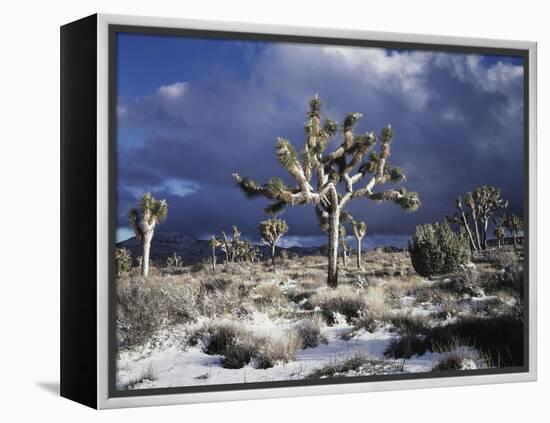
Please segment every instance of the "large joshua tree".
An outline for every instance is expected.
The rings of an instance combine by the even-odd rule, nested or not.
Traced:
[[[465,202],[469,210],[465,211],[463,206],[461,196],[458,197],[456,203],[457,212],[452,221],[460,224],[465,230],[469,239],[472,251],[486,250],[487,246],[487,238],[489,222],[495,215],[508,206],[508,202],[502,198],[500,189],[490,186],[484,186],[475,189],[473,192],[467,192],[465,196]]]
[[[277,138],[276,149],[277,158],[293,180],[293,186],[287,186],[279,177],[274,177],[264,185],[237,173],[233,175],[238,185],[248,197],[262,196],[272,201],[265,211],[273,213],[289,206],[310,204],[314,207],[321,223],[328,225],[328,241],[329,249],[327,282],[330,287],[336,287],[338,283],[338,243],[341,211],[353,200],[368,199],[378,202],[391,201],[408,211],[416,210],[420,205],[418,194],[414,192],[408,192],[403,188],[375,192],[375,187],[390,181],[394,182],[405,181],[405,176],[402,170],[389,164],[390,148],[393,137],[393,130],[389,125],[382,130],[379,140],[379,151],[374,151],[377,139],[373,131],[360,135],[354,135],[353,128],[357,121],[362,118],[362,113],[351,113],[346,116],[342,127],[343,135],[342,143],[330,153],[325,152],[329,142],[336,137],[338,126],[332,119],[328,118],[321,124],[321,101],[316,94],[311,100],[305,130],[305,143],[303,152],[299,154],[288,139]],[[355,187],[368,175],[368,179],[359,189]]]
[[[136,238],[142,242],[143,250],[141,270],[142,276],[147,277],[149,270],[150,247],[156,225],[162,222],[167,218],[168,206],[166,200],[156,200],[150,193],[146,193],[141,197],[140,202],[139,209],[133,208],[129,213],[128,218],[131,226],[135,233]]]
[[[353,232],[357,242],[357,268],[360,269],[362,268],[361,261],[361,244],[362,240],[365,235],[367,230],[367,226],[365,222],[359,222],[353,221],[352,224]]]
[[[267,245],[271,246],[271,255],[272,265],[275,266],[275,254],[276,244],[284,234],[288,232],[289,229],[287,224],[284,220],[275,218],[273,219],[269,219],[265,221],[260,222],[259,227],[260,232],[262,241]]]

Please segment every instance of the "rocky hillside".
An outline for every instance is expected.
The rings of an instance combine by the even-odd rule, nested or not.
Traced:
[[[151,245],[151,259],[154,261],[161,261],[175,253],[183,259],[184,263],[191,263],[207,259],[211,257],[211,248],[209,240],[205,240],[197,239],[191,236],[178,233],[160,232],[156,232]],[[293,253],[299,256],[314,255],[319,255],[324,254],[325,247],[321,246],[315,247],[291,247],[286,249],[289,253]],[[141,242],[134,237],[116,244],[120,247],[128,248],[132,253],[132,257],[136,257],[142,254]],[[262,254],[266,257],[270,255],[269,248],[263,245],[255,245]],[[223,253],[217,248],[217,255],[219,260],[223,260]],[[278,251],[284,249],[277,247]]]

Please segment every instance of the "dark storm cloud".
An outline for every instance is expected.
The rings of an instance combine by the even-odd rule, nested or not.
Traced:
[[[366,117],[357,125],[357,132],[374,130],[378,133],[389,122],[394,129],[391,163],[402,167],[407,173],[406,188],[420,192],[423,206],[415,213],[404,213],[392,204],[374,204],[366,200],[352,203],[350,210],[357,219],[367,221],[370,235],[410,236],[416,224],[439,220],[452,213],[456,196],[483,184],[499,186],[516,211],[520,213],[523,193],[522,76],[521,67],[499,63],[486,67],[479,57],[438,53],[389,53],[378,49],[323,48],[313,46],[275,45],[257,52],[246,78],[230,77],[210,80],[203,75],[201,81],[178,81],[144,97],[119,104],[119,226],[125,226],[126,210],[135,203],[140,192],[148,190],[169,200],[169,217],[162,228],[202,237],[237,224],[245,235],[256,238],[258,220],[266,218],[262,211],[267,202],[261,200],[247,201],[232,182],[231,173],[237,171],[262,183],[275,174],[289,181],[273,155],[277,136],[289,138],[298,150],[302,148],[307,100],[318,91],[324,101],[324,113],[341,122],[347,112],[362,111]],[[320,232],[311,207],[295,207],[284,212],[293,236],[314,239]]]

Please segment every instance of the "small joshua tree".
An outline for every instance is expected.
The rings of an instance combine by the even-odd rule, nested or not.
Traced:
[[[362,270],[361,259],[361,244],[362,240],[365,235],[367,230],[367,226],[365,222],[359,222],[353,221],[352,224],[354,235],[356,239],[357,243],[357,268]]]
[[[274,177],[266,184],[260,184],[249,178],[235,173],[233,176],[237,184],[249,198],[261,196],[273,201],[266,211],[272,213],[283,209],[288,206],[303,205],[312,205],[322,225],[328,225],[328,261],[327,284],[331,287],[338,286],[338,244],[341,211],[353,200],[368,199],[376,202],[391,201],[408,211],[414,211],[421,205],[417,192],[407,192],[404,188],[373,192],[374,188],[387,182],[397,182],[406,180],[402,170],[389,164],[390,146],[393,139],[393,130],[389,125],[382,130],[379,141],[380,147],[378,152],[373,150],[378,139],[372,131],[361,135],[354,135],[353,128],[357,121],[362,118],[362,113],[351,113],[346,116],[343,125],[343,139],[341,145],[329,154],[325,151],[330,141],[336,137],[338,125],[328,117],[321,125],[321,101],[316,94],[309,103],[308,119],[305,128],[305,143],[303,152],[298,154],[289,140],[281,138],[277,139],[276,150],[277,158],[295,182],[294,186],[289,187],[280,178]],[[359,189],[354,188],[369,174],[369,180]],[[315,184],[311,178],[317,179]]]
[[[115,262],[116,276],[120,276],[124,273],[130,271],[132,266],[132,259],[130,250],[123,248],[115,248]]]
[[[472,251],[478,251],[487,249],[487,238],[489,222],[496,214],[508,206],[508,202],[502,198],[500,189],[490,186],[485,186],[474,189],[474,192],[467,192],[465,196],[465,202],[469,209],[466,213],[462,205],[461,197],[457,197],[456,206],[458,211],[452,221],[458,223],[466,230]]]
[[[230,262],[234,262],[237,257],[238,252],[237,245],[240,240],[241,234],[235,224],[232,228],[232,238],[226,235],[225,231],[222,231],[223,238],[221,241],[221,249],[224,253],[225,257],[225,265]]]
[[[282,236],[287,233],[289,229],[286,222],[284,220],[275,218],[260,222],[259,227],[260,232],[263,243],[271,247],[271,253],[272,265],[275,266],[275,259],[276,245]]]
[[[224,230],[222,233],[223,238],[217,242],[225,255],[225,264],[229,263],[247,261],[254,261],[256,258],[257,252],[252,243],[247,240],[241,240],[241,233],[235,225],[232,228],[232,237],[228,237]]]
[[[523,221],[517,215],[513,214],[504,219],[504,224],[505,228],[509,230],[511,235],[512,235],[514,248],[515,250],[517,247],[517,233],[523,229]]]
[[[497,240],[499,250],[500,249],[505,235],[505,229],[503,226],[499,225],[500,226],[495,226],[493,234]]]
[[[179,268],[182,264],[182,258],[179,256],[174,252],[173,254],[166,259],[166,264],[168,268]]]
[[[156,200],[150,193],[146,193],[141,197],[139,210],[135,209],[130,210],[128,217],[131,226],[135,233],[136,238],[142,242],[143,248],[143,254],[141,270],[142,276],[147,277],[149,270],[150,247],[156,225],[163,222],[167,218],[168,206],[166,200]]]

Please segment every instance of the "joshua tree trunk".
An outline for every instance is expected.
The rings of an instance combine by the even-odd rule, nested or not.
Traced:
[[[232,262],[230,254],[232,245],[231,244],[225,232],[223,230],[222,232],[223,238],[223,242],[224,250],[223,248],[225,259],[225,265],[227,266],[230,260]]]
[[[338,286],[338,248],[339,228],[340,224],[339,220],[340,214],[338,210],[330,213],[329,220],[329,242],[328,263],[328,267],[327,286],[334,288]]]
[[[215,248],[216,248],[214,244],[212,246],[212,271],[215,272],[216,270],[216,257]]]
[[[148,275],[149,269],[150,247],[154,232],[155,231],[151,230],[147,232],[144,232],[143,237],[143,255],[141,272],[142,276],[147,277]]]
[[[271,253],[272,265],[275,266],[275,257],[276,247],[274,242],[271,247]]]
[[[474,252],[477,251],[477,247],[467,219],[463,211],[462,210],[462,214],[463,222],[464,222],[463,227],[465,228],[468,235],[471,246],[471,247]]]
[[[486,250],[487,248],[487,239],[488,223],[488,219],[483,219],[483,225],[482,242],[482,246],[483,250]]]
[[[361,263],[361,239],[357,239],[357,268],[360,269],[362,268]]]
[[[482,248],[480,234],[478,226],[478,222],[477,219],[474,218],[474,223],[476,238],[477,243],[477,247],[480,251]]]
[[[499,237],[498,242],[498,249],[501,249],[501,240]]]
[[[517,244],[516,231],[512,231],[511,233],[512,233],[513,242],[514,250],[518,249],[517,248]]]
[[[342,263],[344,268],[347,268],[347,249],[345,237],[340,240],[341,244],[342,250]]]

